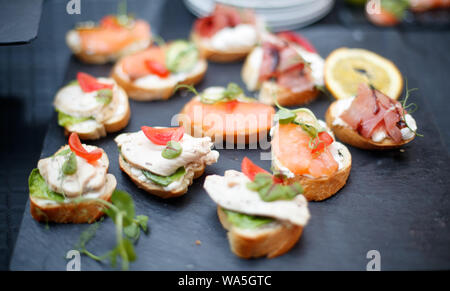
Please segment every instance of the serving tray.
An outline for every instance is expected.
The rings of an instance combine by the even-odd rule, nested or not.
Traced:
[[[381,270],[418,269],[450,269],[450,237],[449,158],[423,97],[436,93],[419,91],[409,100],[418,104],[419,109],[414,115],[424,138],[417,138],[403,149],[380,152],[365,151],[350,147],[353,163],[348,183],[338,194],[325,201],[309,203],[311,219],[298,243],[285,255],[272,259],[242,260],[231,253],[225,231],[218,221],[215,205],[202,188],[205,175],[221,174],[228,169],[239,169],[242,158],[246,156],[265,168],[270,169],[270,160],[260,160],[261,153],[269,150],[253,149],[221,149],[218,163],[207,168],[204,176],[195,181],[185,196],[164,201],[139,189],[118,168],[118,150],[113,140],[117,133],[92,143],[103,148],[110,158],[110,172],[116,176],[119,189],[129,192],[135,200],[137,214],[149,215],[150,234],[141,236],[136,247],[138,258],[131,266],[131,270],[365,270],[369,261],[366,257],[369,250],[377,250],[381,254]],[[67,262],[64,257],[76,244],[81,233],[88,225],[64,225],[36,223],[29,214],[28,203],[10,265],[11,270],[65,270]],[[411,86],[421,87],[420,71],[410,69],[410,63],[416,56],[416,52],[409,50],[395,31],[360,31],[357,38],[349,30],[319,27],[302,31],[325,57],[335,48],[343,46],[368,48],[393,60],[407,77]],[[170,126],[172,118],[190,98],[190,94],[179,92],[169,100],[143,103],[131,101],[132,120],[123,132],[138,131],[141,125]],[[215,85],[225,85],[230,81],[243,85],[240,78],[241,63],[227,64],[210,64],[206,77],[198,87],[199,90]],[[88,249],[100,255],[115,245],[114,226],[110,219],[105,219],[94,240],[88,244]],[[68,142],[54,115],[47,132],[41,156],[46,157]],[[82,64],[71,58],[64,82],[74,79],[78,71],[84,71],[97,76],[108,75],[112,66],[91,66]],[[322,119],[333,98],[321,93],[318,99],[307,106]],[[82,255],[81,270],[108,270],[112,268],[106,263],[98,263]],[[169,24],[162,28],[161,35],[168,39],[183,36]],[[187,30],[191,23],[181,19],[176,25]]]

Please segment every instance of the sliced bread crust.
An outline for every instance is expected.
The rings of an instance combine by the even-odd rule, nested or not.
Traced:
[[[263,257],[273,258],[282,255],[291,249],[298,242],[304,227],[285,222],[278,222],[272,225],[258,229],[245,229],[239,228],[231,224],[228,219],[227,216],[219,205],[217,208],[217,214],[222,225],[228,232],[227,234],[230,245],[231,251],[238,256],[245,259]]]
[[[197,34],[193,32],[191,34],[191,38],[198,48],[202,56],[208,60],[213,62],[222,63],[226,63],[239,61],[243,59],[250,53],[253,48],[244,49],[238,50],[222,51],[216,50],[207,45],[202,37]]]
[[[177,197],[183,195],[187,192],[189,186],[192,184],[193,180],[203,175],[206,166],[204,163],[193,166],[188,169],[183,179],[184,179],[183,184],[179,188],[169,191],[164,189],[164,187],[156,184],[140,180],[137,176],[133,174],[131,169],[131,165],[125,161],[121,155],[119,157],[119,165],[121,170],[126,173],[135,184],[139,188],[140,188],[149,193],[157,196],[164,199]]]
[[[303,194],[308,201],[321,201],[326,199],[332,196],[338,192],[346,183],[350,173],[352,161],[351,160],[351,155],[347,148],[342,144],[342,154],[344,158],[344,166],[338,171],[332,175],[327,177],[315,178],[301,175],[292,177],[293,178],[287,178],[287,182],[290,183],[299,182],[302,186],[304,190]],[[279,169],[276,164],[273,164],[274,170],[279,172]]]
[[[178,84],[193,85],[197,84],[202,81],[206,73],[207,69],[207,62],[203,59],[199,60],[202,69],[195,73],[190,75],[183,81],[178,83],[173,86],[160,87],[152,88],[145,88],[137,85],[128,78],[124,78],[123,73],[119,73],[121,64],[120,59],[116,64],[113,69],[111,75],[114,79],[127,93],[129,97],[137,101],[165,100],[169,98],[174,94],[175,88]]]

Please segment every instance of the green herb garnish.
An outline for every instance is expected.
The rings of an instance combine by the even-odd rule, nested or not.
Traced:
[[[405,12],[410,6],[410,1],[408,0],[381,0],[380,4],[383,9],[389,12],[395,16],[399,20],[403,19]]]
[[[73,80],[69,82],[66,86],[70,86],[79,85],[79,84],[78,80]]]
[[[63,202],[65,199],[64,195],[55,192],[49,189],[49,188],[44,179],[40,174],[39,170],[36,168],[34,169],[33,169],[30,175],[28,180],[30,196],[37,198],[50,200],[58,202]]]
[[[83,122],[89,120],[94,120],[94,118],[92,117],[75,117],[62,112],[57,110],[58,114],[58,124],[63,127],[71,126],[72,125]]]
[[[77,170],[77,162],[75,154],[72,151],[68,156],[66,160],[63,164],[62,167],[62,171],[64,174],[65,175],[73,175]]]
[[[240,228],[247,229],[252,229],[257,228],[266,224],[270,223],[274,221],[274,219],[266,217],[249,215],[229,210],[223,209],[222,207],[222,209],[227,216],[227,219],[234,225]]]
[[[123,191],[115,190],[111,198],[111,202],[95,198],[78,198],[74,200],[77,203],[88,201],[96,202],[104,208],[103,211],[114,221],[116,229],[116,247],[111,250],[104,255],[100,256],[95,255],[86,249],[86,244],[93,238],[98,227],[97,223],[90,227],[82,233],[77,247],[80,252],[99,262],[108,258],[114,268],[119,257],[121,260],[121,265],[123,270],[129,269],[129,263],[135,261],[137,257],[135,252],[133,243],[139,238],[141,229],[146,233],[148,230],[147,223],[149,218],[144,215],[135,216],[134,203],[130,195]]]
[[[186,171],[184,167],[180,167],[175,173],[169,176],[161,176],[150,172],[145,170],[142,170],[142,172],[146,178],[159,185],[163,186],[167,186],[173,182],[181,178],[185,175]]]
[[[411,129],[406,121],[405,115],[405,111],[407,111],[409,115],[410,114],[414,113],[418,108],[418,107],[416,103],[411,103],[407,104],[411,92],[418,90],[418,88],[416,88],[408,89],[408,82],[407,80],[405,81],[406,85],[406,93],[404,99],[400,102],[404,110],[402,110],[401,119],[406,126],[417,136],[420,137],[424,137],[424,135],[417,133],[417,130],[413,130]]]
[[[235,83],[230,82],[224,90],[218,94],[206,94],[206,92],[199,93],[194,86],[181,84],[176,86],[175,91],[181,88],[184,88],[191,92],[200,98],[200,101],[205,104],[214,104],[220,102],[227,102],[232,101],[238,99],[249,99],[254,100],[245,96],[241,87]]]
[[[97,93],[96,97],[95,97],[97,101],[98,102],[102,104],[107,105],[112,101],[113,95],[113,91],[110,89],[100,89],[102,90],[98,90]]]
[[[161,154],[162,156],[163,157],[167,159],[173,159],[179,156],[182,152],[182,147],[180,143],[175,141],[169,141],[166,145],[165,149],[163,150]]]
[[[291,200],[296,196],[303,193],[303,189],[301,185],[296,182],[292,184],[288,185],[283,185],[278,183],[274,183],[273,178],[270,174],[264,173],[257,173],[253,181],[247,184],[247,188],[258,193],[260,197],[263,201],[269,202],[277,200]]]

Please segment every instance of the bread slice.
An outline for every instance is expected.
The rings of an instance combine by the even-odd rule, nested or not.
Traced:
[[[194,32],[190,35],[192,40],[196,45],[199,49],[201,55],[208,60],[214,62],[220,63],[224,63],[235,62],[243,59],[250,53],[253,48],[248,48],[236,50],[224,51],[216,50],[209,45],[206,40]]]
[[[82,223],[91,223],[97,220],[104,215],[103,206],[93,201],[86,201],[77,203],[73,202],[53,203],[46,203],[41,199],[30,196],[30,211],[33,218],[40,222],[71,223],[79,224]],[[97,198],[107,201],[110,201],[112,194],[116,188],[117,182],[115,178],[112,174],[107,174],[104,194],[103,194]],[[56,154],[68,148],[68,146],[63,146],[54,154]],[[102,150],[105,155],[107,154]]]
[[[163,186],[147,181],[140,180],[132,171],[132,167],[120,154],[119,159],[119,163],[120,169],[128,175],[138,188],[140,188],[149,193],[157,196],[161,198],[172,198],[180,196],[186,193],[189,187],[192,183],[194,179],[198,178],[203,175],[206,165],[203,163],[195,164],[191,164],[185,167],[186,169],[186,173],[183,178],[182,184],[175,189],[171,190],[165,190]]]
[[[198,70],[187,75],[185,79],[179,82],[174,82],[174,84],[169,86],[160,86],[152,88],[145,88],[141,86],[135,84],[122,69],[122,64],[120,60],[116,63],[113,69],[111,75],[114,79],[127,93],[129,97],[133,99],[138,101],[165,100],[171,97],[174,93],[176,86],[180,84],[193,85],[197,84],[202,81],[206,72],[208,67],[207,63],[204,59],[200,59],[198,65]]]
[[[352,128],[347,126],[337,125],[333,124],[337,116],[333,116],[333,112],[336,112],[333,109],[336,105],[338,101],[334,101],[329,107],[326,113],[325,119],[327,124],[332,130],[338,139],[345,143],[353,146],[358,148],[370,150],[383,150],[399,148],[413,140],[415,136],[407,140],[403,140],[399,143],[394,142],[390,137],[386,138],[381,142],[376,142],[371,139],[363,137],[356,131]]]
[[[78,203],[70,202],[50,204],[43,204],[38,201],[40,200],[30,196],[30,209],[32,217],[36,220],[40,222],[71,223],[79,224],[82,223],[90,223],[94,222],[104,215],[103,206],[93,201],[87,201]],[[117,183],[115,177],[111,174],[107,174],[106,187],[105,193],[97,198],[107,201],[110,201],[112,195],[116,187]]]
[[[303,194],[308,201],[321,201],[327,199],[335,194],[346,184],[348,177],[350,173],[352,161],[351,159],[351,155],[347,148],[342,143],[337,143],[340,151],[343,157],[343,167],[335,173],[329,177],[325,177],[315,178],[301,175],[287,178],[287,182],[290,183],[299,182],[302,186],[304,190]],[[276,163],[272,164],[274,171],[280,171],[280,170]]]
[[[268,81],[260,82],[259,77],[260,61],[256,60],[262,57],[262,50],[258,47],[253,50],[246,60],[241,72],[241,76],[248,90],[253,91],[259,90],[259,94],[258,97],[260,102],[270,105],[274,105],[274,98],[276,97],[279,104],[283,106],[287,106],[300,105],[308,103],[315,99],[319,93],[315,86],[308,90],[300,92],[294,92],[287,88],[280,86],[275,81]]]
[[[68,46],[74,55],[80,60],[85,63],[92,64],[103,64],[116,61],[120,58],[124,56],[129,55],[142,50],[150,46],[152,42],[151,38],[147,40],[138,41],[128,46],[117,52],[112,54],[90,53],[86,52],[81,49],[80,38],[76,30],[70,30],[66,35],[66,42]]]
[[[116,132],[121,130],[127,126],[131,115],[128,97],[125,91],[119,86],[119,94],[117,94],[117,100],[115,104],[114,109],[111,115],[102,123],[95,120],[88,120],[76,124],[65,126],[65,136],[75,131],[82,140],[92,140],[99,139],[106,136],[108,132],[109,133]]]
[[[273,258],[282,255],[291,249],[298,241],[303,231],[303,227],[286,222],[273,222],[265,226],[255,229],[245,229],[234,226],[229,221],[226,214],[219,205],[217,208],[217,214],[222,225],[228,232],[227,234],[230,245],[231,251],[238,256],[242,258],[253,258],[264,257]]]

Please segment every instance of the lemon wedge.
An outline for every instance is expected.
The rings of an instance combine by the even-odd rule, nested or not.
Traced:
[[[393,62],[373,52],[363,49],[340,48],[333,51],[325,60],[325,70],[324,74],[325,84],[327,88],[337,100],[351,97],[356,95],[359,84],[362,83],[370,84],[391,98],[398,99],[401,94],[403,87],[403,79],[399,70]]]

